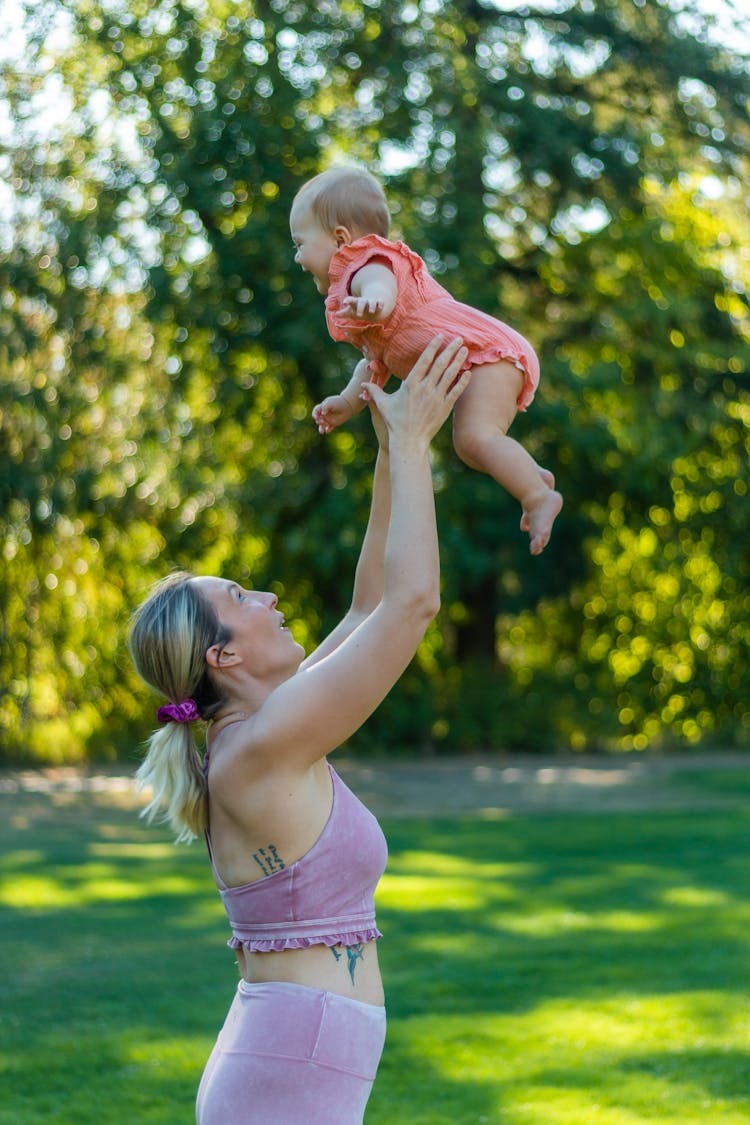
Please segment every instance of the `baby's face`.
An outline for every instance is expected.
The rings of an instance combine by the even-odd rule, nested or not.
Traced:
[[[326,295],[329,288],[329,268],[330,262],[339,245],[333,234],[324,230],[308,206],[303,203],[295,203],[292,208],[290,219],[291,234],[296,250],[294,259],[306,272],[310,272],[320,293]]]

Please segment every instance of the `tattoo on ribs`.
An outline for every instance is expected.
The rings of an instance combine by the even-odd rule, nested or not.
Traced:
[[[355,970],[357,961],[362,960],[363,956],[364,943],[359,943],[351,946],[330,947],[331,951],[337,962],[340,961],[343,955],[342,950],[346,953],[347,959],[347,964],[352,984],[355,984]]]
[[[273,844],[268,844],[266,848],[261,848],[253,854],[253,858],[261,869],[264,875],[269,875],[284,868],[285,864],[279,855],[277,847]]]

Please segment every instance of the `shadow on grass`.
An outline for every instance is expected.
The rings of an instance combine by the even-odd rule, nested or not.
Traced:
[[[387,941],[382,950],[388,978],[410,985],[396,991],[395,1003],[406,1015],[440,1003],[455,1011],[524,1011],[546,999],[581,996],[747,987],[747,937],[750,915],[748,848],[750,821],[746,815],[668,814],[656,816],[617,815],[604,818],[555,818],[507,821],[494,824],[450,820],[405,827],[401,821],[387,826],[391,861],[380,893],[379,916],[386,937],[395,930],[408,947],[400,953]]]
[[[690,1085],[699,1088],[701,1095],[726,1101],[738,1101],[746,1104],[750,1085],[750,1052],[733,1049],[715,1050],[704,1048],[676,1052],[660,1051],[640,1056],[632,1056],[615,1064],[625,1074],[653,1077],[663,1082],[689,1081]]]
[[[646,1055],[635,1054],[623,1059],[613,1053],[599,1055],[596,1072],[587,1072],[584,1083],[580,1067],[551,1067],[538,1071],[534,1078],[541,1089],[567,1091],[582,1099],[587,1096],[600,1107],[626,1107],[630,1115],[640,1113],[644,1121],[658,1120],[660,1105],[671,1121],[675,1119],[668,1108],[677,1096],[700,1113],[700,1109],[709,1110],[704,1119],[711,1122],[720,1120],[723,1110],[732,1115],[734,1120],[748,1120],[745,1114],[748,1104],[748,1054],[739,1050],[696,1050],[673,1052],[655,1050]],[[613,1087],[620,1093],[616,1101],[612,1096]],[[698,1119],[691,1112],[690,1121]]]

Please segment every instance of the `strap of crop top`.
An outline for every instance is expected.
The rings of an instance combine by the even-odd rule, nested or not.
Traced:
[[[215,863],[211,841],[209,828],[207,827],[204,833],[205,840],[210,863],[215,880],[219,889],[223,891],[229,889],[228,885],[224,883],[218,871]],[[210,763],[211,749],[206,741],[206,747],[202,764],[202,771],[207,786],[208,774]],[[219,739],[228,727],[224,727],[216,736],[214,743]],[[228,724],[229,727],[234,724]]]
[[[210,831],[206,828],[204,835],[211,867],[217,886],[222,892],[230,889],[221,877],[217,869],[214,858],[211,842]]]

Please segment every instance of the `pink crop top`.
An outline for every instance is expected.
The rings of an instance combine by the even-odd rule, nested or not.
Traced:
[[[387,845],[377,820],[340,778],[329,762],[333,788],[333,802],[329,817],[320,835],[308,852],[295,862],[256,881],[236,887],[226,887],[215,868],[208,831],[206,838],[212,869],[232,930],[232,936],[227,943],[230,948],[259,952],[304,948],[314,945],[353,945],[382,937],[375,924],[374,892],[387,863]]]

